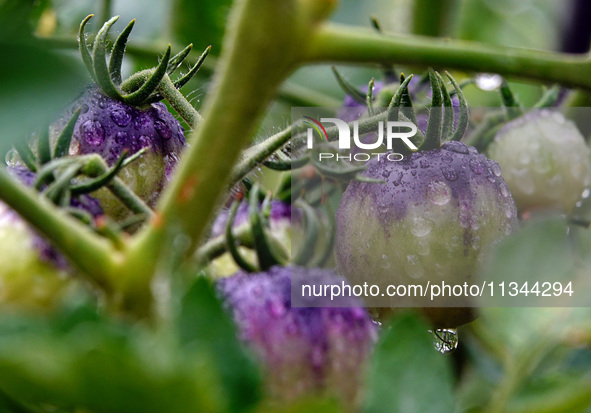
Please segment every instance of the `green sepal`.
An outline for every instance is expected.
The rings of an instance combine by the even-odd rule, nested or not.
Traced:
[[[236,215],[240,202],[236,200],[231,206],[228,219],[225,230],[226,243],[226,247],[228,251],[232,257],[234,261],[239,267],[245,271],[251,273],[259,270],[246,260],[240,253],[236,245],[236,241],[233,232],[233,226]]]
[[[109,63],[109,70],[110,76],[115,85],[120,85],[122,81],[121,69],[126,46],[129,36],[132,30],[135,23],[135,19],[130,21],[130,22],[120,34],[116,40],[112,48]]]
[[[163,78],[166,74],[166,71],[171,53],[171,45],[169,44],[164,56],[159,64],[143,85],[137,90],[121,98],[122,101],[127,104],[133,106],[137,106],[145,102],[156,89]]]
[[[172,57],[169,62],[167,68],[167,74],[172,75],[180,66],[185,59],[190,53],[194,45],[191,43],[181,51]]]
[[[373,96],[373,92],[375,84],[375,79],[373,78],[369,81],[368,86],[366,98],[366,105],[368,109],[368,116],[371,116],[370,117],[374,115]]]
[[[115,16],[104,24],[97,34],[94,42],[92,60],[97,83],[106,95],[114,99],[120,100],[123,98],[119,90],[113,81],[106,60],[106,48],[107,36],[111,27],[119,18],[119,16]]]
[[[53,158],[59,158],[68,155],[69,150],[75,126],[81,112],[81,106],[75,110],[75,111],[70,119],[61,132],[57,140],[56,145],[54,149],[54,153]]]
[[[14,148],[18,154],[29,170],[33,172],[37,172],[37,159],[35,155],[29,146],[26,140],[21,140],[14,144]]]
[[[320,254],[310,263],[310,267],[315,268],[319,267],[322,268],[328,261],[332,255],[335,241],[336,215],[330,206],[330,202],[327,202],[324,204],[327,210],[327,214],[326,215],[329,222],[326,228],[328,230],[329,236],[327,242],[324,242],[324,252]]]
[[[300,168],[304,166],[310,162],[310,156],[304,156],[298,159],[280,160],[267,160],[262,164],[272,170],[281,171],[287,171]]]
[[[402,113],[416,125],[417,124],[416,117],[409,88],[410,84],[410,79],[407,83],[405,75],[402,72],[400,75],[400,86],[405,85],[404,89],[401,90],[400,101],[400,109]],[[413,75],[408,76],[412,79]]]
[[[454,87],[455,92],[457,95],[459,101],[460,115],[458,120],[458,124],[450,140],[458,141],[462,139],[468,127],[469,121],[469,111],[468,104],[467,100],[464,95],[461,87],[458,83],[448,71],[444,71],[445,75],[447,76]]]
[[[43,191],[47,198],[51,200],[54,204],[63,206],[66,204],[63,200],[64,196],[70,196],[64,193],[69,192],[70,181],[80,172],[81,166],[80,164],[72,164],[65,169],[57,178],[56,180]]]
[[[37,143],[37,153],[39,161],[41,165],[45,164],[51,161],[51,153],[49,133],[49,128],[43,128],[39,135]]]
[[[312,207],[306,203],[298,199],[295,204],[303,213],[305,234],[306,234],[302,243],[302,247],[293,260],[294,265],[303,266],[311,261],[311,258],[313,258],[316,247],[320,227],[320,223],[316,214]]]
[[[416,118],[412,104],[408,87],[413,77],[412,74],[405,78],[403,74],[401,76],[401,83],[400,85],[394,94],[388,106],[387,120],[397,121],[402,107],[406,108],[404,111],[405,115],[416,125]]]
[[[211,50],[211,46],[208,46],[201,55],[193,67],[189,71],[189,72],[180,78],[173,82],[174,86],[178,89],[182,88],[199,70],[207,57]]]
[[[55,159],[47,163],[42,165],[38,170],[36,176],[34,185],[33,185],[35,189],[40,190],[43,184],[47,183],[53,180],[53,175],[55,171],[59,168],[67,166],[73,163],[82,163],[75,157],[64,157]]]
[[[75,194],[81,194],[93,192],[105,186],[111,182],[111,181],[117,174],[125,165],[124,163],[126,158],[128,154],[128,150],[124,150],[119,158],[116,163],[103,174],[94,179],[88,180],[82,183],[71,186],[70,190]]]
[[[383,33],[383,30],[377,16],[373,15],[371,15],[370,18],[370,23],[374,30],[375,30],[379,33]]]
[[[84,31],[85,27],[87,23],[94,15],[90,13],[81,23],[79,29],[78,37],[79,49],[83,62],[86,67],[88,72],[95,83],[97,82],[96,75],[94,69],[93,60],[88,48]]]
[[[443,113],[442,136],[442,141],[447,140],[452,134],[454,119],[454,115],[453,104],[451,98],[444,81],[443,77],[436,71],[436,75],[440,83],[443,101],[444,112]]]
[[[512,91],[508,83],[504,79],[499,90],[500,92],[502,101],[507,113],[508,120],[514,119],[522,115],[523,111],[519,102],[517,98]]]
[[[432,92],[432,100],[425,140],[421,145],[419,149],[421,151],[425,151],[437,149],[441,146],[442,122],[442,118],[443,98],[441,89],[441,85],[434,71],[431,69],[429,72],[429,76]]]
[[[366,104],[366,100],[367,98],[365,94],[360,91],[351,83],[339,72],[335,66],[332,66],[331,68],[336,79],[341,88],[356,101],[361,104]]]
[[[249,219],[251,226],[253,236],[254,246],[257,254],[259,266],[262,271],[266,271],[273,266],[285,264],[275,256],[267,239],[268,236],[264,230],[263,219],[259,205],[259,189],[257,185],[254,185],[249,194]]]
[[[560,96],[561,87],[558,85],[553,85],[551,88],[547,89],[541,98],[534,104],[534,108],[545,108],[554,106],[558,100]]]

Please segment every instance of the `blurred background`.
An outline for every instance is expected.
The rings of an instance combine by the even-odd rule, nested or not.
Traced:
[[[0,50],[5,54],[13,50],[6,46],[20,29],[19,9],[33,5],[34,13],[25,16],[36,36],[43,39],[39,51],[57,45],[73,58],[69,67],[56,63],[55,70],[48,70],[44,55],[27,54],[29,72],[21,73],[22,66],[7,59],[0,69],[0,120],[5,136],[22,136],[39,112],[62,109],[57,102],[67,102],[78,89],[71,74],[76,73],[81,83],[85,78],[77,50],[76,36],[81,19],[93,12],[96,17],[87,30],[94,33],[110,15],[121,15],[114,31],[120,31],[130,19],[137,19],[125,60],[124,75],[155,65],[169,42],[173,42],[173,54],[189,43],[194,43],[193,60],[209,45],[213,46],[212,57],[183,91],[198,109],[203,102],[215,64],[215,56],[219,55],[231,0],[41,0],[34,2],[19,0],[0,0]],[[460,331],[460,344],[453,356],[455,385],[458,390],[458,411],[467,412],[477,411],[490,400],[497,397],[510,412],[591,412],[591,312],[589,308],[490,308],[482,310],[481,319]],[[331,20],[337,23],[371,28],[370,17],[375,16],[384,31],[405,35],[410,34],[455,38],[499,45],[584,54],[588,50],[591,27],[591,3],[587,0],[364,0],[343,0]],[[290,123],[292,106],[338,107],[344,96],[328,65],[299,68],[285,84],[262,126],[258,138],[266,137]],[[558,233],[565,234],[567,224],[552,222],[534,227],[518,239],[511,254],[496,256],[497,261],[514,260],[514,269],[541,270],[566,246],[548,242],[535,253],[544,258],[533,266],[523,260],[518,247],[547,236],[559,225]],[[500,106],[499,93],[492,93],[471,84],[464,91],[472,107]],[[371,77],[380,78],[383,71],[378,67],[338,67],[353,84],[366,85]],[[511,82],[511,87],[525,107],[530,106],[544,93],[541,85]],[[574,241],[586,255],[577,258],[590,264],[591,237],[587,229],[572,230],[568,245]],[[416,376],[418,386],[430,376],[428,369],[424,377]],[[0,151],[7,148],[6,140],[0,140]],[[67,80],[70,89],[56,86]],[[18,110],[24,105],[30,110],[26,113]],[[407,75],[413,69],[400,67]],[[462,79],[463,73],[454,73],[455,78]],[[13,87],[34,81],[27,87]],[[569,250],[567,259],[575,261]],[[412,343],[405,351],[414,351]]]
[[[591,5],[586,0],[524,0],[520,1],[500,0],[343,0],[331,18],[334,22],[371,28],[370,17],[375,16],[384,31],[405,35],[410,33],[433,36],[456,38],[500,45],[579,53],[587,51],[589,43]],[[176,0],[172,2],[164,0],[113,0],[109,1],[77,0],[46,0],[38,2],[42,9],[36,31],[40,36],[74,36],[83,17],[94,12],[99,18],[93,21],[95,31],[107,17],[105,8],[110,8],[113,15],[120,15],[119,30],[134,17],[137,21],[131,40],[134,44],[147,45],[151,53],[127,52],[134,59],[126,61],[128,73],[154,64],[154,55],[164,50],[167,42],[174,40],[175,50],[188,43],[195,44],[195,54],[212,44],[212,55],[220,55],[222,35],[232,0]],[[314,92],[320,92],[332,99],[318,100],[319,106],[329,106],[322,103],[338,103],[345,95],[335,80],[329,66],[304,67],[294,73],[283,97],[271,111],[265,127],[284,126],[289,122],[290,106],[307,106],[289,92],[301,85]],[[342,73],[353,82],[364,86],[372,76],[378,79],[382,76],[379,68],[341,67]],[[466,88],[467,97],[472,106],[496,106],[500,103],[498,94],[485,93],[472,86]],[[199,107],[207,85],[206,80],[212,71],[204,70],[184,89],[189,91],[194,104]],[[533,104],[540,96],[540,87],[513,82],[512,88],[525,106]]]

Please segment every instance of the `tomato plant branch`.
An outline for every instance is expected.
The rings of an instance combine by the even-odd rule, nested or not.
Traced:
[[[22,185],[9,176],[5,170],[0,170],[0,198],[8,205],[14,209],[40,232],[44,235],[78,267],[92,278],[92,280],[105,289],[110,291],[111,281],[108,276],[112,273],[114,257],[118,254],[108,241],[95,234],[87,227],[69,217],[54,206],[47,200],[31,189]]]
[[[311,3],[305,0],[294,0],[278,2],[271,0],[243,0],[235,3],[230,19],[223,53],[213,80],[212,93],[207,96],[202,113],[204,120],[191,138],[192,144],[185,153],[180,162],[174,178],[161,197],[155,217],[144,231],[135,238],[121,270],[126,276],[121,281],[121,288],[130,293],[129,297],[141,301],[149,289],[148,285],[155,270],[159,254],[165,246],[171,229],[176,229],[184,234],[190,242],[188,255],[196,248],[225,189],[235,164],[244,148],[249,142],[279,86],[300,60],[301,46],[306,43],[320,17],[333,2],[328,0]]]
[[[291,126],[268,138],[264,141],[248,149],[244,154],[242,159],[234,168],[231,175],[230,180],[231,183],[235,183],[244,178],[251,171],[262,163],[265,159],[269,157],[277,150],[284,146],[292,136],[292,128]]]
[[[405,36],[379,33],[361,28],[332,24],[327,24],[315,32],[310,47],[307,51],[306,59],[307,63],[333,62],[361,64],[403,64],[481,72],[491,72],[518,78],[559,83],[566,86],[591,90],[591,61],[588,56],[572,55],[518,48],[498,46],[465,41],[415,36]]]
[[[165,75],[157,89],[161,94],[170,104],[190,127],[194,129],[203,119],[199,113],[184,96],[174,85],[167,74]]]

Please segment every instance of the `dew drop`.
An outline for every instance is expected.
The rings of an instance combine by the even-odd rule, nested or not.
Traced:
[[[140,112],[134,121],[134,127],[137,131],[141,129],[149,124],[150,120],[147,114],[142,112]]]
[[[471,169],[473,173],[480,175],[481,174],[485,171],[485,167],[481,161],[477,159],[471,159],[469,163],[470,169]]]
[[[411,278],[416,279],[421,278],[424,274],[424,269],[420,264],[417,255],[407,255],[407,264],[405,267],[407,273]]]
[[[451,156],[447,155],[446,155],[442,157],[442,161],[447,163],[451,163],[453,162],[453,158]]]
[[[160,120],[156,120],[154,123],[154,127],[158,133],[162,136],[163,139],[168,140],[172,137],[172,132],[170,128],[167,124]]]
[[[474,215],[470,217],[469,221],[469,225],[472,230],[478,230],[480,227],[480,219],[476,216]]]
[[[591,191],[589,189],[585,189],[582,194],[582,198],[585,199],[587,199],[591,193]]]
[[[393,185],[396,186],[400,185],[401,182],[403,178],[404,174],[403,172],[399,172],[398,175],[392,182]]]
[[[447,180],[452,181],[456,181],[458,178],[458,173],[452,168],[448,166],[440,168],[443,175]]]
[[[480,237],[478,236],[473,236],[471,240],[472,247],[474,250],[478,250],[480,247]]]
[[[391,267],[391,263],[387,255],[385,254],[382,255],[381,264],[380,264],[383,269],[388,269]]]
[[[98,121],[88,120],[81,125],[81,133],[84,140],[88,143],[93,146],[97,146],[103,143],[105,138],[105,132],[103,126]]]
[[[123,127],[127,126],[131,122],[132,118],[130,114],[123,108],[117,108],[112,111],[111,112],[110,116],[114,123],[121,127]]]
[[[428,184],[427,193],[427,198],[433,203],[437,205],[444,205],[448,203],[451,198],[451,190],[449,186],[445,182],[439,181],[433,181]]]
[[[68,152],[70,156],[74,156],[79,154],[80,144],[80,143],[77,139],[73,139],[72,141]]]
[[[149,137],[145,135],[141,135],[139,139],[139,143],[141,148],[151,147],[152,143]]]
[[[129,138],[127,132],[117,132],[115,136],[115,142],[120,145],[126,147],[126,144],[127,146],[129,142]]]
[[[427,238],[422,238],[418,241],[416,250],[419,255],[423,255],[424,256],[429,255],[430,251],[430,240]]]
[[[501,76],[497,74],[486,73],[482,73],[475,76],[475,85],[480,89],[486,91],[493,91],[497,89],[501,86],[503,80]]]
[[[8,166],[12,166],[13,167],[17,165],[19,157],[18,152],[14,149],[10,149],[6,154],[5,158],[5,162],[6,162]]]
[[[489,166],[491,169],[493,174],[498,177],[501,176],[501,168],[498,163],[494,162],[496,161],[489,160]]]
[[[87,104],[83,104],[81,108],[81,114],[87,113],[89,110],[89,106]]]
[[[442,145],[442,149],[448,150],[454,152],[462,154],[469,154],[469,150],[467,146],[464,144],[458,141],[449,141]]]
[[[433,336],[433,343],[436,350],[443,354],[449,354],[456,350],[458,346],[458,334],[456,329],[437,329],[435,330],[430,330]]]
[[[418,237],[423,237],[429,234],[431,231],[433,223],[429,220],[421,217],[415,217],[412,222],[411,227],[411,233]]]
[[[506,185],[507,184],[501,183],[500,186],[500,192],[503,197],[508,197],[509,193],[508,189]]]
[[[419,163],[421,168],[426,169],[430,167],[430,164],[428,160],[422,159],[421,159]]]
[[[505,208],[505,214],[507,218],[511,218],[514,216],[514,212],[513,207],[511,204],[507,204]]]

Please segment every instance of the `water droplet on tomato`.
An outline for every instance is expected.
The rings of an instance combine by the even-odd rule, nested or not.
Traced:
[[[458,346],[459,341],[458,334],[456,329],[438,329],[430,331],[433,336],[433,343],[436,350],[443,354],[449,354],[456,350]]]
[[[81,133],[84,140],[88,143],[93,146],[98,146],[104,142],[105,136],[105,132],[103,127],[100,122],[92,120],[88,120],[81,125]]]

